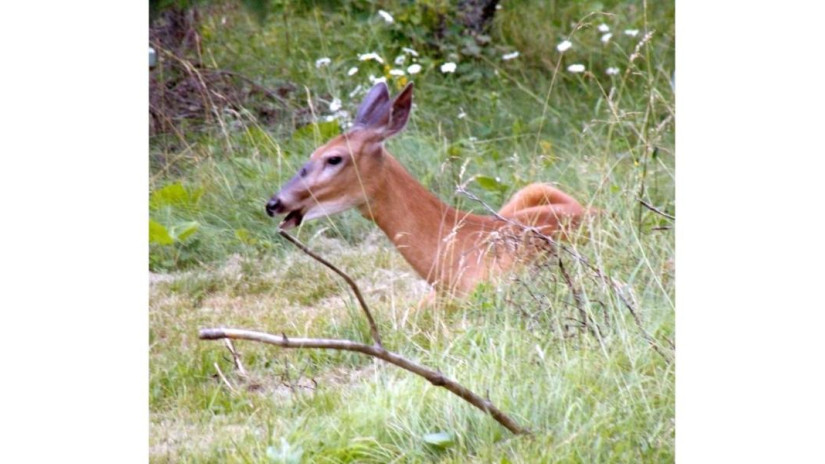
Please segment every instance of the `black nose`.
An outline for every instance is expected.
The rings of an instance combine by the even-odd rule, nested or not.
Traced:
[[[273,198],[267,203],[265,208],[267,213],[270,217],[274,217],[275,215],[279,213],[282,208],[281,201],[277,198]]]

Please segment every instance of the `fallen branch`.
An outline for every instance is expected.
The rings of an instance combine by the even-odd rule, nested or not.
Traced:
[[[274,345],[284,348],[292,348],[327,349],[356,352],[377,358],[425,378],[433,385],[443,387],[492,417],[507,429],[516,434],[526,434],[530,431],[518,425],[515,421],[493,405],[491,401],[481,397],[452,379],[446,377],[441,373],[384,348],[375,322],[357,284],[345,273],[312,251],[285,231],[279,230],[281,235],[307,254],[335,272],[347,282],[355,294],[369,322],[374,344],[370,345],[344,339],[288,338],[285,334],[277,335],[235,328],[209,328],[199,330],[199,338],[203,340],[236,339],[255,341]]]
[[[352,290],[365,314],[370,326],[371,335],[377,346],[382,347],[382,342],[377,327],[358,286],[348,275],[332,264],[310,250],[302,243],[283,230],[279,230],[279,234],[298,247],[302,251],[322,264],[335,272],[345,280]]]
[[[481,397],[455,381],[434,370],[415,362],[396,353],[388,351],[380,346],[365,344],[343,339],[287,338],[282,335],[274,335],[266,333],[232,328],[212,328],[199,330],[199,338],[205,340],[215,340],[227,338],[260,342],[274,345],[284,348],[304,348],[327,349],[356,352],[377,358],[400,367],[408,371],[425,378],[433,385],[443,387],[491,416],[502,425],[515,434],[524,434],[530,432],[520,426],[511,418],[497,408],[488,400]]]

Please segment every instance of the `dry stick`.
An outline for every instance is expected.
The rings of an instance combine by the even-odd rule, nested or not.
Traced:
[[[657,353],[661,355],[667,362],[671,362],[673,358],[661,349],[658,343],[644,328],[640,317],[633,304],[626,299],[620,286],[612,277],[608,277],[601,269],[591,263],[583,256],[576,251],[562,243],[542,233],[535,227],[529,227],[502,216],[489,205],[474,194],[466,190],[463,186],[459,185],[456,191],[479,203],[487,209],[495,217],[512,225],[519,227],[525,231],[531,232],[549,244],[568,253],[597,276],[602,282],[611,286],[615,294],[620,298],[631,314],[639,330],[645,339]],[[671,348],[675,349],[674,344],[668,340]]]
[[[374,320],[363,297],[357,284],[345,273],[332,264],[310,250],[302,243],[283,230],[279,230],[279,234],[295,245],[304,252],[322,264],[335,272],[344,279],[353,291],[363,310],[368,320],[372,337],[378,347],[383,347],[381,339]]]
[[[343,339],[288,338],[261,332],[228,328],[214,328],[199,330],[199,338],[205,340],[214,340],[227,338],[253,341],[271,344],[284,348],[314,348],[356,352],[377,358],[400,367],[424,378],[434,385],[443,387],[455,394],[479,409],[489,414],[499,423],[515,434],[526,434],[530,431],[521,427],[515,421],[493,405],[489,400],[483,398],[451,379],[436,371],[408,359],[396,353],[388,351],[381,346],[365,344]]]
[[[671,220],[676,220],[675,216],[669,215],[671,214],[666,213],[651,205],[645,201],[640,198],[636,198],[643,206],[652,211],[658,214]]]
[[[559,269],[572,294],[576,306],[582,319],[582,323],[591,333],[596,339],[601,341],[601,335],[597,325],[595,323],[588,315],[584,307],[581,293],[578,288],[574,285],[572,279],[567,271],[564,267],[562,258],[559,255],[558,260]]]
[[[225,345],[232,355],[234,364],[237,370],[239,375],[244,378],[248,377],[247,373],[242,364],[240,360],[240,355],[235,349],[230,339],[224,339]]]

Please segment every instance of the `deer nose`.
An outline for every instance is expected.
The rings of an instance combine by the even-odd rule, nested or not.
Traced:
[[[283,205],[277,197],[272,197],[266,205],[265,209],[267,214],[272,217],[279,213],[283,211]]]

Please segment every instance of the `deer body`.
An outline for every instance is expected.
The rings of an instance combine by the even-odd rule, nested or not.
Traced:
[[[385,84],[378,84],[372,89],[359,109],[354,129],[333,139],[312,154],[308,163],[266,204],[269,215],[288,213],[280,227],[289,228],[299,225],[302,221],[343,211],[355,207],[384,232],[415,271],[443,294],[466,295],[479,283],[510,269],[515,263],[527,261],[547,244],[525,234],[523,226],[534,227],[546,235],[564,235],[565,230],[578,224],[583,213],[581,205],[570,196],[546,184],[532,184],[519,191],[499,212],[500,217],[478,215],[457,210],[444,203],[414,178],[383,146],[383,140],[404,128],[411,108],[412,84],[391,102]]]

